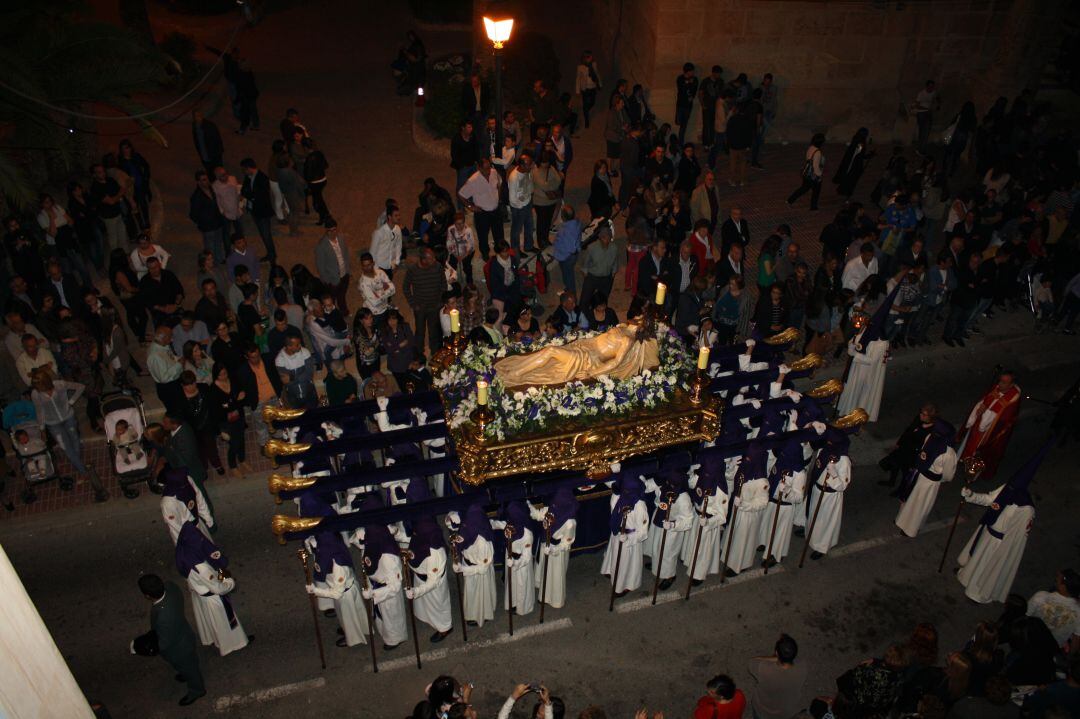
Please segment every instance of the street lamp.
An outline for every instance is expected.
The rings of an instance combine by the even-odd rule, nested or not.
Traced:
[[[495,106],[496,128],[496,143],[495,152],[501,153],[504,142],[503,113],[502,106],[502,50],[505,44],[509,39],[512,31],[514,20],[510,18],[495,20],[485,16],[483,20],[486,33],[493,46],[495,73]]]

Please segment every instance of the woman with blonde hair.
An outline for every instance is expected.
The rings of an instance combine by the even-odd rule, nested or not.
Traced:
[[[49,369],[39,368],[31,373],[31,400],[34,404],[38,423],[49,430],[78,474],[89,481],[93,489],[95,502],[102,502],[108,500],[109,496],[95,470],[84,462],[81,456],[81,440],[74,410],[75,405],[85,391],[85,385],[58,379],[54,380]]]

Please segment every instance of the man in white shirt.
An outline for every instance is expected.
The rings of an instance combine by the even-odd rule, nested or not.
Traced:
[[[396,291],[396,287],[389,279],[386,273],[375,265],[374,259],[370,253],[363,253],[360,258],[361,272],[358,284],[358,288],[362,296],[364,307],[371,311],[377,327],[381,327],[386,315],[390,308],[390,302]]]
[[[370,253],[377,267],[383,271],[387,277],[392,277],[394,269],[399,265],[401,259],[402,235],[399,207],[394,206],[388,210],[385,223],[378,226],[372,235],[370,249]]]
[[[231,237],[237,234],[243,234],[241,219],[243,212],[241,197],[242,187],[235,177],[228,174],[223,167],[216,167],[214,171],[214,180],[212,187],[219,209],[226,220],[227,235]]]
[[[1072,569],[1063,569],[1057,573],[1055,583],[1055,592],[1041,591],[1034,594],[1028,602],[1027,615],[1041,619],[1053,635],[1059,646],[1064,646],[1070,642],[1074,644],[1080,641],[1080,574]]]
[[[522,154],[516,166],[509,173],[507,183],[511,217],[510,243],[516,252],[520,251],[523,246],[526,253],[534,251],[533,238],[534,231],[532,209],[533,184],[531,174],[533,164],[531,155],[527,152]],[[518,237],[524,231],[524,244],[519,244]]]
[[[878,274],[878,264],[875,254],[875,249],[872,243],[866,242],[860,248],[860,255],[846,263],[842,275],[842,287],[856,292],[869,275]]]
[[[56,361],[50,350],[42,342],[40,345],[37,337],[28,332],[22,336],[21,342],[24,350],[16,360],[16,368],[24,383],[29,387],[31,383],[31,374],[34,369],[44,366],[49,366],[54,378],[59,378]]]
[[[498,174],[493,170],[490,158],[481,158],[478,169],[459,190],[459,196],[464,202],[467,209],[473,212],[473,218],[481,254],[482,261],[486,261],[491,254],[488,239],[489,233],[496,244],[504,239],[502,216],[499,212],[499,193],[502,181]]]

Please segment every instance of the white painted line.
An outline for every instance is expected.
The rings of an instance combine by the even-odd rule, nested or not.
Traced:
[[[323,676],[313,679],[254,691],[245,695],[228,695],[220,697],[214,701],[214,710],[219,713],[235,708],[278,699],[294,694],[324,687],[327,681]]]
[[[837,557],[853,554],[907,538],[898,535],[879,537],[860,541],[834,549],[826,556]],[[691,596],[721,589],[728,586],[759,579],[768,576],[761,567],[748,571],[744,571],[735,577],[727,579],[722,585],[718,580],[694,590]],[[616,605],[615,613],[628,613],[652,607],[651,595],[643,598]],[[686,589],[682,591],[669,591],[658,594],[656,604],[668,603],[684,598]],[[951,526],[951,520],[942,520],[924,525],[919,536]],[[779,564],[771,568],[769,574],[774,575],[785,571],[784,566]],[[965,521],[961,516],[961,524]]]
[[[569,617],[516,629],[512,636],[507,633],[503,633],[495,637],[478,641],[470,639],[470,641],[453,648],[442,648],[420,653],[421,660],[424,664],[457,655],[468,653],[493,646],[510,643],[548,633],[570,628],[574,625]],[[378,664],[380,673],[408,667],[415,667],[416,660],[415,655],[410,653],[385,662],[380,660]],[[401,649],[406,649],[411,642],[401,644]]]

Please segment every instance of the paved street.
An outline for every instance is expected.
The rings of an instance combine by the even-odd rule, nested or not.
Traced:
[[[215,539],[232,558],[237,613],[256,642],[226,659],[204,649],[200,654],[209,694],[192,708],[175,706],[183,691],[164,662],[129,655],[129,640],[147,630],[149,608],[134,584],[140,573],[153,571],[177,581],[171,544],[154,495],[91,506],[86,499],[0,522],[0,539],[88,698],[106,703],[114,717],[201,717],[213,714],[264,719],[324,715],[378,719],[408,714],[431,678],[443,672],[478,685],[473,701],[482,716],[492,716],[516,681],[543,682],[566,700],[569,717],[590,703],[602,704],[611,717],[627,717],[642,704],[672,717],[688,715],[707,678],[723,670],[746,683],[745,659],[769,652],[780,631],[794,635],[811,670],[805,698],[834,691],[833,679],[857,661],[879,653],[921,620],[937,623],[943,650],[961,645],[979,620],[997,617],[1001,607],[969,603],[952,574],[952,556],[941,575],[935,571],[959,494],[959,481],[943,488],[926,533],[914,540],[902,538],[892,522],[897,503],[886,495],[876,463],[925,400],[936,401],[947,419],[958,423],[990,382],[993,366],[1000,363],[1015,368],[1026,395],[1053,400],[1076,378],[1077,338],[1031,334],[1030,314],[999,314],[966,349],[900,350],[890,362],[881,420],[853,442],[854,482],[847,494],[840,548],[798,571],[796,554],[764,578],[752,571],[725,586],[711,577],[687,604],[680,599],[649,607],[643,590],[621,599],[614,614],[607,611],[608,584],[599,574],[600,554],[577,555],[571,562],[567,608],[516,621],[513,642],[505,636],[505,613],[461,642],[459,626],[417,672],[407,643],[379,657],[383,671],[373,676],[367,647],[335,648],[333,620],[320,619],[329,667],[321,672],[295,545],[277,546],[268,527],[272,513],[294,509],[274,506],[262,472],[241,480],[211,480],[210,489],[221,528]],[[327,0],[273,14],[239,41],[259,76],[262,131],[238,138],[225,111],[213,118],[223,130],[230,172],[245,155],[264,163],[284,108],[297,106],[331,162],[327,202],[356,250],[365,246],[385,197],[399,198],[409,217],[423,178],[431,174],[452,188],[452,170],[416,149],[410,137],[411,100],[394,96],[388,66],[407,26],[407,4]],[[1054,571],[1078,556],[1076,450],[1073,445],[1050,454],[1035,485],[1038,514],[1014,590],[1027,596],[1051,583]],[[748,189],[736,195],[723,190],[722,206],[738,200],[751,224],[753,252],[776,223],[790,222],[806,257],[818,258],[817,236],[840,204],[828,185],[818,214],[786,207],[783,200],[797,182],[803,146],[769,146]],[[195,157],[187,122],[165,127],[169,150],[139,145],[154,167],[166,211],[161,243],[176,257],[176,270],[194,297],[194,258],[202,244],[186,216]],[[1027,399],[1000,478],[1004,479],[1046,436],[1051,407]],[[570,201],[583,204],[593,161],[602,149],[601,121],[575,142],[577,158],[567,186]],[[152,5],[157,30],[179,25],[208,44],[221,44],[230,32],[225,19],[174,18]],[[319,232],[311,220],[299,241],[281,238],[279,264],[312,263]],[[582,24],[557,43],[566,84],[590,30]],[[465,32],[424,32],[429,55],[464,48]],[[968,538],[978,512],[969,509],[953,543],[953,556]],[[871,166],[860,190],[865,196],[881,167]],[[628,302],[623,294],[612,301],[622,313]],[[814,380],[839,375],[835,364]],[[421,651],[433,649],[421,627]]]

